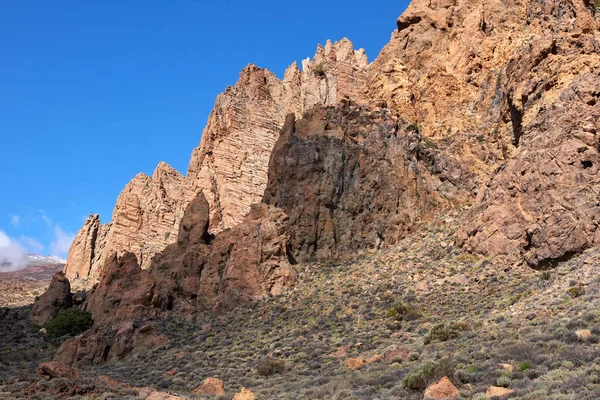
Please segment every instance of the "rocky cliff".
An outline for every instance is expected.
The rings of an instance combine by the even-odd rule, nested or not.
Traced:
[[[165,163],[160,163],[151,177],[140,173],[130,182],[120,194],[113,212],[113,218],[110,223],[102,225],[98,215],[90,215],[78,233],[69,251],[65,272],[68,279],[78,279],[89,285],[101,279],[106,269],[109,258],[115,252],[121,255],[128,251],[136,255],[140,264],[148,266],[151,257],[157,252],[162,250],[167,244],[175,242],[183,200],[183,176]]]
[[[173,173],[155,173],[152,178],[137,176],[120,197],[111,224],[101,226],[96,216],[87,221],[72,248],[66,273],[101,279],[84,304],[95,316],[96,332],[69,341],[59,353],[66,362],[72,359],[70,348],[85,349],[87,343],[135,340],[138,325],[120,329],[118,321],[152,316],[161,311],[189,311],[211,307],[216,311],[227,305],[281,293],[296,280],[293,264],[314,258],[327,258],[395,243],[446,210],[465,211],[454,241],[465,250],[493,257],[504,253],[535,267],[547,267],[600,242],[598,196],[600,64],[594,8],[586,0],[534,1],[415,0],[398,20],[392,39],[372,65],[346,41],[319,48],[313,60],[304,62],[302,72],[293,64],[280,82],[270,72],[251,66],[243,70],[238,83],[219,97],[185,178]],[[94,348],[86,362],[97,362],[103,352]],[[110,328],[114,338],[103,336],[99,328]],[[167,228],[178,236],[164,237]]]
[[[107,258],[115,252],[119,255],[130,252],[136,255],[141,266],[147,267],[152,256],[163,250],[167,245],[175,242],[179,223],[187,206],[200,193],[204,193],[210,208],[210,231],[214,233],[241,223],[253,204],[261,201],[267,182],[268,163],[286,116],[291,113],[299,116],[316,104],[333,105],[346,96],[360,98],[364,86],[368,62],[363,50],[355,50],[348,39],[334,43],[328,42],[324,48],[319,46],[313,60],[303,60],[303,72],[295,62],[286,70],[283,80],[279,80],[272,72],[250,65],[243,70],[237,83],[219,95],[202,136],[200,146],[193,151],[185,179],[165,163],[160,164],[151,178],[140,173],[129,183],[118,198],[111,222],[102,225],[97,215],[90,216],[76,237],[71,247],[65,272],[68,278],[75,279],[89,287],[100,279],[106,269]]]

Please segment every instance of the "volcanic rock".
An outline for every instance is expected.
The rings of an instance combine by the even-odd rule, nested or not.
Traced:
[[[502,399],[512,395],[516,392],[512,389],[502,388],[504,387],[489,386],[486,392],[486,396]]]
[[[49,379],[60,378],[72,379],[76,379],[81,377],[80,373],[77,370],[62,362],[52,361],[42,363],[37,366],[37,374],[41,377]]]
[[[437,382],[427,387],[424,393],[424,400],[451,400],[456,399],[460,396],[460,392],[448,378],[444,376]]]
[[[434,209],[445,207],[445,201],[435,193],[429,169],[440,163],[435,152],[424,145],[419,134],[405,122],[390,115],[386,109],[361,106],[351,102],[345,102],[335,107],[317,107],[305,114],[303,119],[296,121],[293,115],[289,116],[280,138],[273,151],[269,172],[269,183],[265,192],[264,202],[282,208],[290,218],[292,245],[295,254],[304,260],[310,257],[326,258],[335,256],[341,252],[380,247],[385,244],[393,244],[413,230],[421,219],[433,213]]]
[[[242,222],[253,204],[260,202],[267,184],[268,165],[272,149],[278,138],[286,116],[290,113],[299,116],[316,104],[336,104],[340,99],[350,96],[357,99],[363,90],[368,62],[363,50],[355,51],[350,40],[344,39],[333,44],[329,40],[324,48],[319,46],[313,60],[304,60],[302,73],[295,62],[290,66],[281,81],[270,71],[249,65],[242,71],[238,82],[218,97],[203,134],[200,146],[193,151],[185,179],[165,163],[160,163],[152,177],[140,173],[129,183],[118,198],[111,222],[102,226],[97,215],[91,216],[80,230],[70,250],[65,272],[70,279],[78,278],[78,283],[88,288],[103,277],[109,260],[114,253],[120,256],[127,252],[135,254],[142,268],[148,267],[152,257],[176,241],[174,234],[188,204],[200,193],[204,193],[210,208],[210,230],[213,234]],[[315,68],[322,72],[315,74]]]
[[[255,400],[255,396],[253,392],[243,387],[242,387],[240,392],[234,395],[233,400]]]
[[[98,215],[91,215],[86,221],[83,228],[79,231],[69,251],[65,273],[71,279],[79,279],[88,282],[87,287],[91,286],[102,278],[115,253],[120,256],[127,252],[134,254],[137,258],[139,264],[147,267],[153,255],[176,241],[176,236],[171,234],[177,231],[180,218],[177,213],[182,210],[182,192],[183,176],[165,163],[159,163],[151,178],[144,174],[139,174],[130,182],[121,193],[114,208],[112,222],[101,226]]]
[[[217,378],[210,377],[203,381],[205,382],[191,393],[201,395],[221,395],[225,394],[224,385],[223,381]]]
[[[71,305],[71,301],[70,282],[61,271],[53,275],[52,280],[46,292],[39,297],[34,304],[28,317],[35,323],[41,325],[45,324],[51,320],[62,310],[69,308]]]
[[[551,105],[539,111],[536,118],[522,130],[519,147],[513,158],[503,165],[482,193],[476,206],[469,213],[457,235],[457,243],[472,251],[492,256],[499,254],[521,254],[532,267],[542,268],[552,266],[578,252],[600,243],[598,188],[600,181],[598,170],[600,163],[600,140],[590,127],[600,124],[600,105],[594,99],[600,95],[600,73],[586,73],[576,78]]]

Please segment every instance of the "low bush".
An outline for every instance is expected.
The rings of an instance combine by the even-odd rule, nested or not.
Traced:
[[[442,341],[446,341],[458,338],[461,332],[468,330],[468,326],[464,323],[441,323],[434,326],[426,336],[424,342],[426,345],[430,343],[435,340]]]
[[[413,306],[408,304],[404,304],[399,302],[399,303],[394,304],[394,306],[387,311],[386,316],[391,319],[398,321],[410,321],[418,319],[422,317],[422,315],[417,308]]]
[[[76,308],[72,308],[62,311],[53,319],[45,325],[47,335],[52,338],[56,338],[69,335],[72,336],[79,334],[91,328],[93,324],[92,316],[89,312]]]
[[[285,372],[286,369],[285,362],[282,360],[271,358],[266,358],[261,361],[258,366],[257,369],[258,374],[265,377]]]
[[[452,377],[454,374],[454,365],[449,360],[445,359],[439,362],[427,361],[409,372],[402,381],[404,386],[408,389],[417,391],[424,390],[427,386],[443,376]]]

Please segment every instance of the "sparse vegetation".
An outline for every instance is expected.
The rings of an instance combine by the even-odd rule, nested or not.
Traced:
[[[326,72],[325,65],[323,61],[322,61],[313,67],[313,72],[315,75],[316,76],[320,78],[325,78],[326,76]]]
[[[243,386],[252,390],[258,398],[285,400],[330,399],[386,400],[392,398],[422,400],[424,388],[445,375],[452,380],[465,399],[486,399],[485,392],[488,386],[501,386],[516,390],[515,398],[529,399],[600,398],[600,348],[596,344],[600,329],[600,301],[587,294],[600,290],[594,264],[582,265],[581,258],[575,257],[553,271],[551,280],[540,279],[541,272],[524,268],[507,269],[502,258],[486,259],[454,250],[434,253],[441,240],[451,244],[457,218],[451,217],[448,222],[419,231],[398,243],[397,247],[338,259],[296,266],[300,278],[293,290],[283,295],[248,304],[216,316],[209,310],[181,317],[173,314],[154,321],[156,331],[171,337],[167,346],[81,370],[82,374],[91,376],[106,375],[135,387],[147,386],[187,396],[210,375],[224,380],[226,393],[222,398],[230,398]],[[55,345],[32,328],[23,330],[36,339],[30,347],[11,352],[10,341],[0,347],[0,375],[14,380],[0,378],[0,392],[10,391],[18,373],[35,378],[35,364],[51,356]],[[576,298],[566,294],[569,288],[582,286],[587,293]],[[115,398],[126,398],[131,394],[101,387]],[[357,370],[348,369],[349,358],[365,361]],[[584,340],[576,335],[579,330],[590,330],[591,336]],[[590,250],[584,257],[597,258],[598,250]],[[515,371],[504,370],[499,364],[509,364]],[[210,331],[200,328],[210,323]]]

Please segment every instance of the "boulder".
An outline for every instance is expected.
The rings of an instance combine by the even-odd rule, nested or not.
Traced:
[[[437,382],[427,387],[424,393],[424,400],[452,400],[456,399],[460,397],[460,392],[448,378],[444,376]]]
[[[203,384],[197,388],[191,393],[201,395],[221,395],[225,394],[224,385],[223,381],[221,379],[210,377],[205,380]]]
[[[58,378],[73,379],[77,379],[81,377],[80,373],[77,370],[62,362],[56,361],[51,361],[49,362],[40,363],[37,367],[36,371],[38,375],[43,378],[50,379]]]
[[[502,387],[491,386],[487,388],[486,395],[486,396],[496,398],[500,398],[500,399],[508,397],[514,394],[515,390]]]
[[[54,274],[48,288],[45,293],[40,296],[35,302],[29,315],[30,320],[35,323],[41,325],[45,324],[51,320],[62,310],[69,308],[71,305],[71,299],[70,282],[62,272]]]
[[[233,399],[231,400],[255,400],[255,396],[253,392],[243,387],[242,387],[240,392],[234,395]]]

